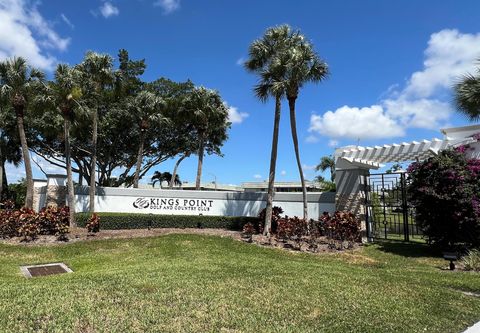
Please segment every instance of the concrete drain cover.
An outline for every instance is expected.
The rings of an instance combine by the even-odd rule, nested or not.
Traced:
[[[27,266],[21,266],[20,268],[25,277],[29,278],[34,277],[53,275],[61,274],[66,273],[70,273],[74,272],[63,263],[50,263],[52,264],[47,264]]]

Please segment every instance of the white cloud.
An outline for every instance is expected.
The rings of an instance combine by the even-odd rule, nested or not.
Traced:
[[[367,139],[403,136],[408,128],[436,129],[448,123],[449,118],[453,112],[450,94],[453,85],[463,74],[474,71],[476,59],[480,56],[480,34],[464,34],[456,30],[445,29],[431,35],[425,53],[425,58],[422,71],[413,72],[402,90],[398,84],[391,85],[378,104],[362,108],[345,106],[333,111],[328,111],[322,116],[315,114],[311,115],[309,131],[335,138]]]
[[[374,138],[393,137],[405,135],[402,127],[397,124],[395,120],[390,117],[385,112],[382,106],[378,105],[372,105],[374,106],[361,108],[344,106],[334,111],[327,111],[323,116],[315,114],[311,115],[309,131],[318,133],[327,136],[335,138],[343,137],[352,139],[365,138]]]
[[[238,66],[243,66],[244,62],[245,64],[245,58],[243,57],[241,57],[237,59],[236,64]]]
[[[100,13],[106,18],[112,17],[113,16],[117,16],[119,15],[119,11],[118,7],[114,6],[111,2],[106,1],[103,5],[99,7]]]
[[[25,57],[31,65],[42,69],[51,70],[53,69],[57,60],[46,51],[65,51],[70,43],[70,39],[60,37],[38,11],[36,2],[34,3],[28,0],[0,0],[0,60],[8,57],[17,56]]]
[[[254,176],[253,174],[253,178],[257,179],[261,179],[263,177],[259,174],[255,174]]]
[[[317,136],[313,135],[308,135],[305,140],[305,142],[310,143],[315,143],[319,142],[319,138]]]
[[[403,97],[395,99],[388,99],[383,101],[386,112],[390,117],[394,118],[397,123],[404,127],[412,127],[430,129],[437,129],[443,123],[448,120],[451,113],[451,107],[449,102],[443,102],[436,99],[429,99],[425,98],[409,100]]]
[[[72,30],[76,27],[74,25],[66,15],[62,13],[61,15],[60,15],[65,24],[67,24]]]
[[[154,2],[154,6],[157,6],[162,8],[165,15],[172,13],[180,8],[180,0],[158,0]]]
[[[328,142],[328,146],[334,148],[338,147],[339,146],[339,142],[338,140],[330,139]]]
[[[424,69],[412,74],[403,93],[408,97],[414,97],[424,98],[429,97],[439,90],[444,89],[450,89],[456,80],[464,74],[474,69],[474,62],[480,55],[480,33],[474,34],[464,34],[454,29],[445,29],[431,35],[425,54]]]
[[[239,112],[237,107],[229,106],[227,104],[228,110],[228,120],[233,124],[239,124],[243,122],[249,115],[248,113],[244,112]]]
[[[302,167],[303,170],[307,171],[314,170],[316,167],[316,165],[311,165],[303,164]]]
[[[282,176],[284,176],[288,173],[284,170],[282,170],[280,174]]]

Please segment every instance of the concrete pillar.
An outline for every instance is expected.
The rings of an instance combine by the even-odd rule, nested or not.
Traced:
[[[355,167],[352,165],[348,165],[347,162],[337,161],[335,182],[336,184],[336,196],[335,200],[336,210],[341,211],[348,211],[353,213],[359,217],[361,221],[362,239],[366,240],[366,228],[367,224],[366,217],[366,193],[365,193],[368,181],[369,169],[365,168]]]
[[[58,207],[66,205],[67,199],[66,175],[51,174],[47,174],[46,198],[45,207],[51,206]]]
[[[33,210],[37,212],[42,208],[45,206],[45,201],[47,184],[47,180],[35,179],[34,180],[33,201]]]

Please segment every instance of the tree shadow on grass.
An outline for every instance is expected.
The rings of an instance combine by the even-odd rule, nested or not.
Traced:
[[[375,243],[377,246],[378,250],[389,253],[406,257],[416,258],[425,257],[441,257],[441,253],[437,250],[433,248],[426,244],[410,242],[394,241],[385,241],[376,241]]]

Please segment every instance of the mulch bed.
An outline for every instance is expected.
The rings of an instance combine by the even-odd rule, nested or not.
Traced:
[[[19,237],[4,239],[0,239],[0,243],[13,245],[32,246],[46,246],[59,245],[83,241],[101,240],[110,239],[128,239],[150,237],[172,234],[191,234],[208,235],[232,238],[236,240],[254,244],[258,246],[276,248],[294,252],[307,252],[312,253],[335,252],[346,249],[357,249],[362,245],[356,242],[349,247],[346,244],[334,246],[326,238],[322,237],[312,242],[307,239],[297,240],[278,240],[274,237],[268,237],[261,235],[252,235],[252,237],[244,237],[240,231],[234,231],[222,229],[172,228],[144,229],[112,230],[101,230],[100,232],[93,234],[88,233],[85,228],[72,228],[66,236],[66,240],[58,240],[56,236],[39,235],[35,240],[27,242]]]

